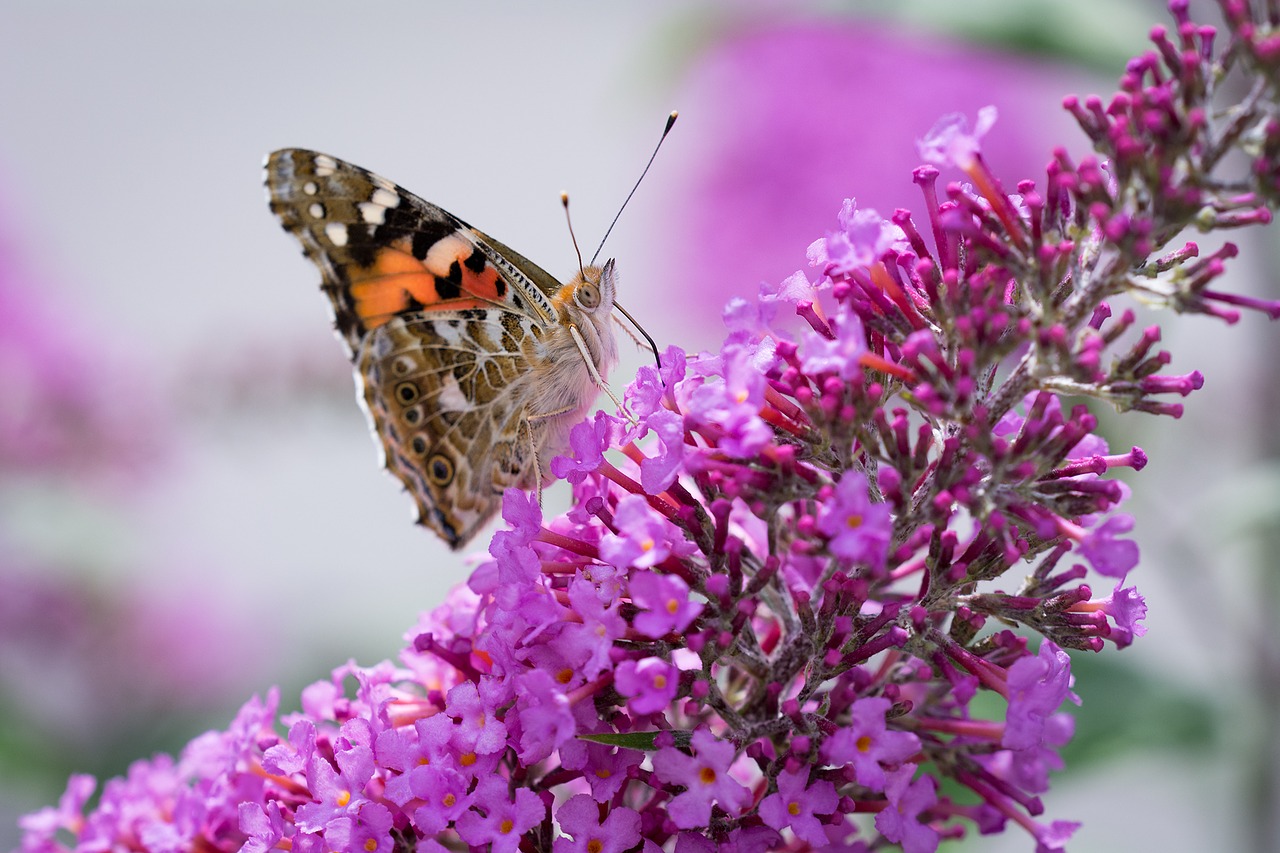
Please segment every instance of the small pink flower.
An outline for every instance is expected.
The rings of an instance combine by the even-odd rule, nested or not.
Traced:
[[[809,769],[803,768],[795,771],[782,771],[777,778],[777,791],[762,800],[759,807],[760,817],[770,826],[780,831],[789,825],[800,840],[817,847],[826,847],[830,842],[817,815],[829,815],[834,811],[839,800],[832,782],[822,780],[809,785]]]
[[[691,600],[689,586],[679,577],[651,572],[637,571],[632,573],[629,590],[633,603],[643,611],[635,617],[633,624],[637,631],[651,638],[660,638],[668,634],[683,632],[703,610],[704,604]]]
[[[1038,655],[1019,658],[1009,669],[1007,680],[1009,696],[1005,731],[1001,743],[1009,749],[1027,749],[1042,745],[1049,717],[1069,698],[1079,704],[1079,699],[1071,691],[1070,657],[1050,640],[1042,640]]]
[[[995,123],[998,114],[995,106],[987,106],[978,110],[978,116],[973,131],[969,129],[967,117],[958,112],[942,117],[918,144],[919,155],[927,162],[940,166],[951,166],[966,172],[981,149],[980,140]]]
[[[672,746],[661,747],[652,757],[655,775],[663,782],[685,786],[686,790],[673,798],[666,811],[678,828],[704,827],[710,819],[712,803],[717,803],[733,817],[750,804],[751,793],[729,775],[729,767],[735,756],[735,748],[730,744],[718,739],[708,731],[700,728],[693,733],[691,746],[694,754],[689,756]]]
[[[505,778],[491,776],[481,781],[474,793],[472,808],[457,819],[457,831],[464,841],[473,846],[488,845],[491,853],[515,853],[519,848],[524,834],[542,821],[546,813],[546,807],[535,793],[527,788],[517,788],[512,799]]]
[[[553,853],[622,853],[640,841],[640,815],[632,809],[623,807],[614,807],[602,821],[600,809],[589,795],[579,794],[566,801],[555,814],[562,830],[573,838],[561,836],[554,840]]]
[[[940,839],[937,831],[919,820],[920,814],[937,803],[936,784],[932,777],[924,776],[912,781],[916,766],[909,764],[889,773],[885,790],[889,806],[878,813],[875,820],[875,826],[886,838],[902,845],[903,853],[932,853],[937,849]]]
[[[887,729],[885,715],[892,705],[888,700],[877,696],[857,700],[851,708],[851,723],[837,731],[822,744],[821,754],[828,763],[839,766],[852,765],[857,782],[874,790],[883,790],[886,783],[885,767],[894,767],[920,750],[920,739],[912,733]]]
[[[829,536],[828,548],[836,556],[849,561],[863,564],[875,569],[883,568],[892,531],[892,517],[888,504],[874,502],[869,498],[866,476],[857,471],[846,472],[837,486],[831,500],[825,504],[818,525],[820,530]]]
[[[615,686],[622,695],[628,697],[627,707],[633,714],[644,715],[660,712],[670,705],[679,688],[680,676],[677,668],[661,658],[650,657],[637,661],[623,661],[615,671]]]

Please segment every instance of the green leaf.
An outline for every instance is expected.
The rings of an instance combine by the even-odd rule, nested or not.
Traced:
[[[580,735],[579,739],[600,744],[644,751],[655,751],[657,736],[665,732],[674,736],[674,744],[677,748],[688,749],[690,745],[692,732],[680,730],[664,730],[658,731],[620,733],[614,732]]]
[[[1061,709],[1072,714],[1076,719],[1075,736],[1061,752],[1068,766],[1117,760],[1132,751],[1210,749],[1220,734],[1215,725],[1217,715],[1210,697],[1126,660],[1115,660],[1113,656],[1072,654],[1072,671],[1077,680],[1074,688],[1084,701],[1082,708],[1065,703]]]

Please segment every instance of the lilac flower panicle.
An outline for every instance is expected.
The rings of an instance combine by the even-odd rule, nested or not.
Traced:
[[[1157,327],[1110,307],[1116,296],[1236,323],[1247,309],[1280,318],[1280,303],[1224,292],[1220,275],[1238,252],[1169,244],[1191,224],[1206,231],[1266,222],[1280,201],[1280,52],[1248,4],[1224,0],[1225,32],[1196,27],[1178,0],[1178,44],[1158,29],[1156,50],[1131,64],[1114,99],[1065,100],[1097,153],[1078,157],[1056,149],[1044,178],[1005,190],[982,156],[982,136],[997,133],[994,111],[944,119],[921,141],[920,214],[898,209],[888,221],[847,201],[832,231],[808,246],[810,267],[725,308],[726,339],[718,351],[693,355],[671,346],[624,391],[624,412],[601,412],[571,430],[568,452],[549,464],[572,488],[572,508],[548,519],[534,494],[507,492],[501,529],[468,582],[409,631],[399,664],[345,665],[303,691],[300,711],[279,716],[276,695],[247,703],[228,730],[198,737],[178,759],[158,755],[101,786],[73,776],[59,805],[23,818],[24,853],[87,850],[404,853],[409,850],[710,851],[937,849],[943,839],[1016,829],[1038,850],[1062,850],[1080,824],[1039,818],[1074,727],[1072,656],[1132,644],[1145,634],[1146,600],[1127,579],[1141,567],[1116,469],[1142,470],[1148,458],[1139,447],[1113,454],[1097,431],[1096,406],[1173,418],[1204,379],[1195,371],[1173,373]],[[1244,106],[1208,99],[1234,90],[1251,92]],[[1216,84],[1228,72],[1246,78],[1240,88]]]

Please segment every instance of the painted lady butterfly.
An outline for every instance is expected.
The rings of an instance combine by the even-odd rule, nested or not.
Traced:
[[[569,429],[584,418],[618,353],[611,322],[617,280],[613,262],[585,267],[565,285],[517,252],[380,176],[330,156],[306,150],[286,149],[269,154],[264,168],[271,209],[321,271],[322,288],[332,302],[337,332],[347,349],[373,430],[381,441],[385,464],[417,500],[418,522],[432,529],[454,549],[462,548],[499,509],[505,488],[538,489],[548,476],[549,460],[567,450]]]

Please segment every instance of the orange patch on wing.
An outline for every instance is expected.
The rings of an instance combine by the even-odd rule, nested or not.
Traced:
[[[351,283],[349,293],[355,303],[355,310],[367,328],[374,328],[383,324],[396,314],[407,309],[412,299],[424,304],[439,303],[440,298],[436,289],[436,278],[411,254],[398,248],[388,247],[378,251],[370,267],[350,267],[347,272]]]
[[[430,266],[412,255],[409,241],[399,241],[378,251],[370,267],[348,267],[349,293],[355,304],[355,310],[367,330],[381,326],[416,303],[424,308],[457,310],[482,307],[497,297],[497,271],[488,266],[478,275],[464,268],[463,291],[467,296],[444,299],[440,290],[449,288]]]

